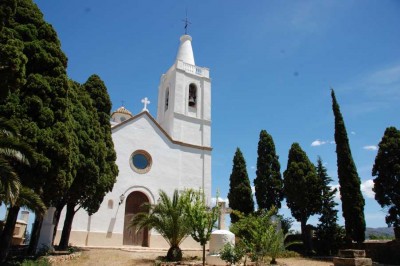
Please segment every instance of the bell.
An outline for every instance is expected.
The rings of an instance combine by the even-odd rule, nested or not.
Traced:
[[[189,106],[193,107],[194,105],[195,107],[195,100],[193,96],[190,96],[189,99]]]

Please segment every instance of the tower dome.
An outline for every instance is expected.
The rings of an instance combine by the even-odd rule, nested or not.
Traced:
[[[132,113],[127,109],[123,106],[121,106],[115,111],[111,114],[111,120],[112,124],[117,124],[123,122],[128,119],[132,117],[133,117]]]

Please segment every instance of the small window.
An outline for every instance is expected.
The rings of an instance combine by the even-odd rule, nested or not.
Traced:
[[[108,202],[108,207],[109,209],[113,209],[113,200],[110,199]]]
[[[189,92],[188,105],[191,107],[196,107],[197,97],[197,89],[196,85],[192,83],[192,84],[189,85]]]
[[[166,89],[165,98],[165,111],[168,110],[169,104],[169,88]]]
[[[127,119],[126,118],[122,116],[120,119],[121,122],[123,122]]]
[[[136,172],[140,174],[142,174],[146,173],[150,170],[152,163],[152,159],[149,153],[143,150],[137,150],[131,155],[130,162],[131,168]]]

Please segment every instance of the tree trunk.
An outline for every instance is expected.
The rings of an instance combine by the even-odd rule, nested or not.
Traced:
[[[69,242],[70,234],[72,228],[72,224],[75,213],[75,205],[71,203],[68,203],[67,206],[66,216],[64,222],[64,224],[61,237],[59,244],[59,250],[67,250]]]
[[[54,215],[54,219],[53,219],[55,224],[54,225],[53,237],[52,244],[54,247],[54,242],[56,235],[59,222],[60,217],[62,210],[65,205],[65,202],[59,202],[61,203],[57,204],[55,213]]]
[[[15,226],[20,208],[19,206],[12,206],[14,207],[10,207],[8,213],[6,221],[0,240],[0,261],[1,263],[5,262],[6,259],[10,248],[13,234]]]
[[[41,225],[42,227],[43,217],[41,216],[35,215],[35,219],[33,227],[31,233],[29,246],[28,250],[28,254],[31,255],[35,255],[40,235]]]
[[[309,248],[309,244],[307,232],[307,219],[305,218],[301,218],[301,229],[303,244],[304,251],[307,253],[310,251]]]
[[[205,266],[205,244],[202,245],[203,249],[203,266]]]

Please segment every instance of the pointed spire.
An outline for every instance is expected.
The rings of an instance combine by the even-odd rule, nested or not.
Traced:
[[[177,55],[176,60],[180,60],[186,63],[193,65],[195,65],[194,57],[193,53],[192,44],[191,46],[192,37],[188,35],[182,35],[180,39],[180,44]]]

